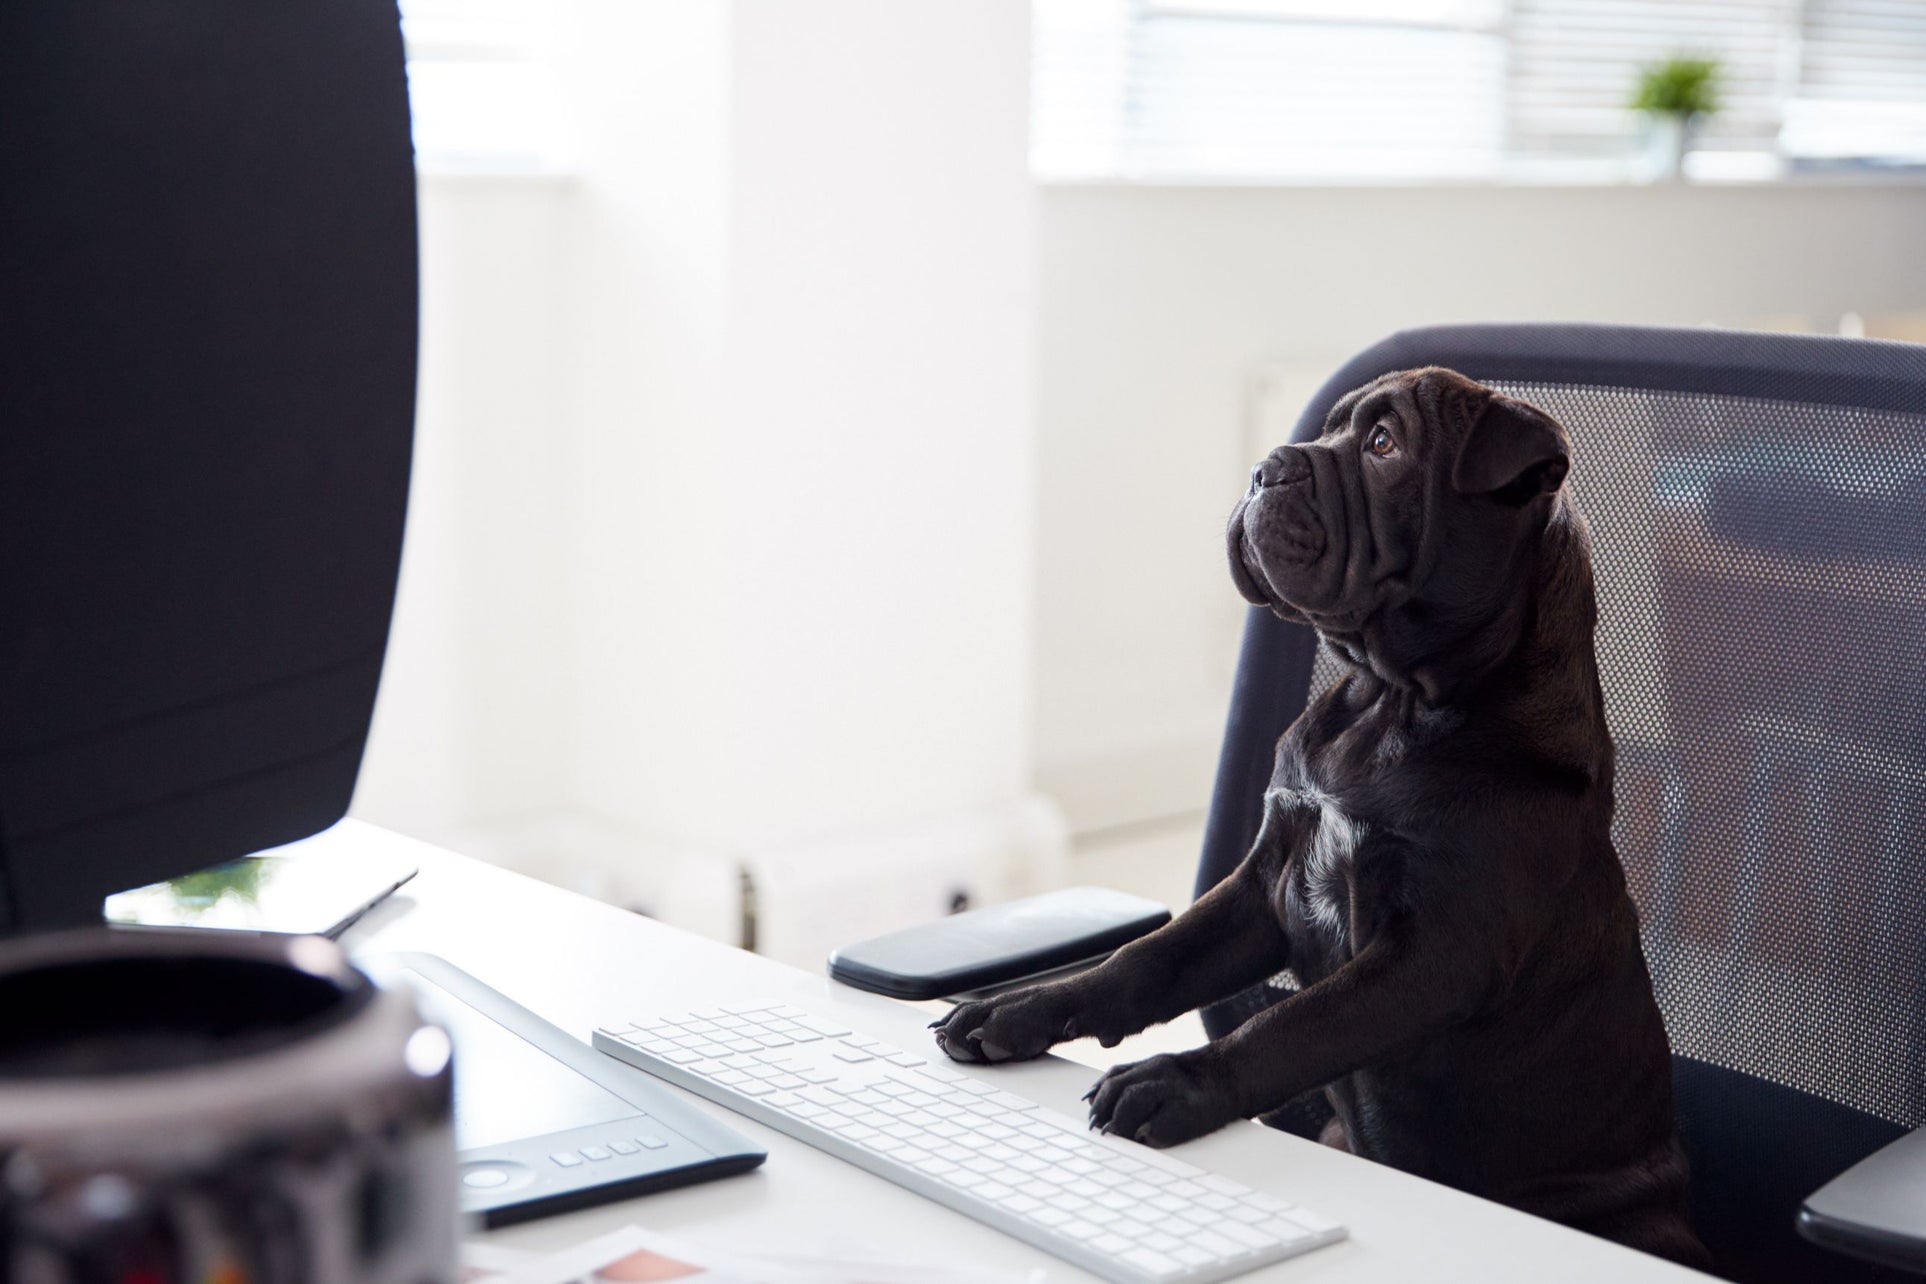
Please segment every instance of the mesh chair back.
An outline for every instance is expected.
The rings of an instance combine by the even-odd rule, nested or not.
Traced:
[[[1646,948],[1673,1045],[1682,1130],[1693,1159],[1697,1221],[1727,1274],[1749,1280],[1874,1278],[1861,1267],[1798,1242],[1791,1221],[1804,1195],[1926,1114],[1926,520],[1926,346],[1800,336],[1596,326],[1475,326],[1406,331],[1354,358],[1307,407],[1295,437],[1312,438],[1341,393],[1391,370],[1441,364],[1536,404],[1566,425],[1574,446],[1573,491],[1593,530],[1600,617],[1597,642],[1608,715],[1618,750],[1616,843],[1642,916]],[[1200,890],[1223,877],[1251,844],[1275,740],[1335,669],[1306,630],[1255,610],[1248,625],[1200,870]],[[1205,1013],[1214,1034],[1289,991],[1288,977]]]

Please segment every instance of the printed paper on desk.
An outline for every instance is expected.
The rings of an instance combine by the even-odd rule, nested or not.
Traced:
[[[531,1253],[478,1242],[464,1247],[462,1284],[609,1284],[685,1280],[701,1284],[1034,1284],[1043,1275],[874,1260],[860,1253],[770,1255],[723,1254],[631,1226],[554,1253]]]

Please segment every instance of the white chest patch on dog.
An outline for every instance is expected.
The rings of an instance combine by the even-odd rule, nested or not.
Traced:
[[[1298,813],[1314,813],[1311,832],[1293,854],[1293,863],[1302,869],[1305,905],[1314,920],[1333,933],[1343,928],[1342,899],[1349,863],[1366,828],[1343,811],[1335,798],[1314,788],[1295,789],[1277,788],[1266,796],[1273,805]]]

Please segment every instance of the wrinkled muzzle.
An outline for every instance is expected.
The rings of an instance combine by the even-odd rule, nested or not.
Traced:
[[[1372,541],[1354,455],[1314,443],[1277,448],[1253,469],[1250,487],[1233,512],[1227,535],[1232,576],[1242,594],[1251,602],[1317,623],[1331,616],[1350,614],[1363,605],[1360,596],[1370,594]]]

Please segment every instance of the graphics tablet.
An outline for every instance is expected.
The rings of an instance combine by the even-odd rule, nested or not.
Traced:
[[[605,1056],[437,956],[396,952],[355,961],[382,984],[406,984],[418,993],[424,1012],[447,1029],[455,1046],[456,1128],[463,1211],[494,1227],[746,1171],[763,1162],[767,1152],[675,1096],[651,1076]]]

